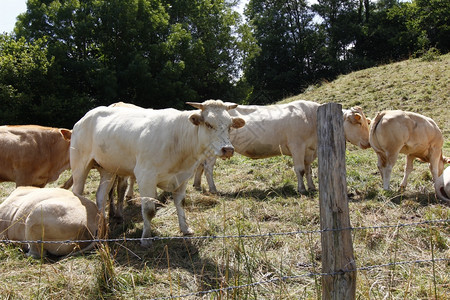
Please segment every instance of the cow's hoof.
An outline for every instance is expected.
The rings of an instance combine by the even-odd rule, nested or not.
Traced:
[[[150,248],[152,245],[152,241],[151,239],[147,239],[143,238],[145,239],[141,239],[141,246],[146,248]]]

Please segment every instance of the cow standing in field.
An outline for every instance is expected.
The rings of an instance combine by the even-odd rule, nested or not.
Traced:
[[[293,156],[294,170],[298,180],[298,191],[302,193],[307,192],[302,178],[305,176],[309,190],[316,190],[312,178],[311,164],[316,159],[318,143],[317,132],[317,111],[320,104],[308,101],[298,100],[291,103],[265,106],[249,105],[241,105],[229,114],[233,116],[242,117],[246,122],[245,127],[230,132],[230,138],[237,153],[255,159],[266,158],[281,155]],[[348,141],[364,149],[369,147],[369,128],[368,121],[360,107],[355,107],[348,110],[343,110],[345,136]],[[194,180],[194,185],[198,190],[201,186],[201,177],[204,169],[210,192],[217,193],[213,178],[213,169],[216,159],[215,157],[208,157],[197,169]]]
[[[16,186],[29,186],[44,187],[47,183],[55,181],[63,171],[70,168],[69,150],[71,135],[71,130],[33,125],[21,125],[19,126],[0,126],[0,182],[11,181],[16,183]]]
[[[443,172],[441,176],[439,176],[435,183],[435,189],[437,197],[442,200],[445,201],[450,204],[450,166],[448,166]]]
[[[91,240],[96,234],[98,229],[99,215],[97,207],[95,203],[83,197],[75,195],[66,189],[56,188],[18,187],[10,195],[0,206],[0,237],[16,241],[60,241]],[[29,243],[27,255],[37,258],[45,256],[47,252],[57,256],[81,253],[90,249],[95,245],[92,241],[83,243]]]
[[[231,157],[235,151],[229,139],[229,129],[243,127],[245,122],[242,118],[230,117],[228,111],[237,107],[237,104],[224,103],[219,100],[209,100],[202,103],[187,103],[200,110],[194,111],[180,111],[173,109],[152,110],[123,107],[98,107],[88,112],[74,127],[71,141],[70,156],[73,179],[73,192],[82,195],[87,175],[94,163],[99,166],[100,184],[97,193],[97,204],[104,216],[106,194],[110,190],[116,176],[135,176],[140,192],[143,221],[144,223],[141,244],[148,247],[151,243],[150,236],[150,223],[156,212],[156,197],[157,187],[172,193],[178,217],[181,232],[186,235],[194,233],[187,225],[182,202],[185,197],[187,181],[193,174],[200,161],[212,153],[220,157]]]
[[[413,162],[415,158],[419,159],[430,164],[430,169],[434,183],[442,173],[444,168],[444,163],[449,162],[449,158],[444,158],[442,152],[443,140],[443,136],[440,130],[434,121],[430,118],[416,113],[397,110],[389,110],[378,113],[376,117],[373,121],[370,128],[370,144],[378,156],[378,166],[383,182],[383,187],[386,191],[390,189],[390,180],[392,169],[400,153],[407,154],[403,180],[400,186],[403,190],[407,184],[407,179],[413,168]]]

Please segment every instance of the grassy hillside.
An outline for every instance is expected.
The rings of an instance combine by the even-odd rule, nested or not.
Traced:
[[[185,207],[188,220],[195,233],[195,237],[233,235],[229,238],[189,239],[167,239],[155,241],[151,249],[142,249],[137,242],[127,241],[104,244],[99,250],[85,256],[54,261],[48,260],[39,261],[28,258],[14,245],[0,245],[0,299],[147,299],[189,294],[188,299],[319,299],[321,289],[320,276],[309,275],[321,271],[320,220],[318,194],[298,195],[296,191],[296,181],[290,157],[278,157],[261,160],[252,160],[236,154],[232,159],[218,162],[215,169],[215,179],[220,195],[196,191],[189,184]],[[434,264],[417,262],[435,257],[450,259],[450,227],[447,223],[423,224],[398,228],[380,226],[415,223],[430,220],[450,218],[450,208],[436,200],[428,165],[417,162],[408,182],[408,187],[403,193],[398,190],[403,170],[404,156],[400,158],[394,169],[391,184],[393,191],[385,193],[381,188],[381,178],[377,170],[375,153],[371,150],[361,150],[347,144],[347,179],[352,227],[369,227],[352,230],[357,267],[366,267],[357,274],[357,299],[449,299],[450,283],[450,261],[441,261]],[[403,109],[419,112],[435,119],[445,135],[445,155],[450,156],[449,98],[450,94],[450,54],[433,61],[411,60],[344,75],[332,82],[309,88],[305,93],[285,100],[306,99],[322,103],[337,102],[346,107],[360,105],[371,118],[381,109]],[[110,238],[139,238],[143,229],[138,199],[125,206],[125,222],[111,225]],[[162,237],[180,236],[174,205],[170,200],[166,207],[160,210],[152,223],[153,234]],[[98,178],[96,171],[92,171],[86,187],[86,194],[94,201]],[[238,286],[246,286],[220,293],[194,294],[202,291]],[[3,183],[0,191],[2,200],[13,190],[13,184]],[[71,173],[65,172],[55,186],[65,181]],[[281,233],[254,238],[242,235]],[[317,186],[317,161],[313,167]],[[267,282],[285,276],[285,280]],[[248,285],[260,281],[265,284]]]

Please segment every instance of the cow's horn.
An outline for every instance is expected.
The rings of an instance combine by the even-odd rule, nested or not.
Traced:
[[[186,102],[186,104],[190,105],[198,109],[203,110],[203,105],[202,103],[192,102]]]

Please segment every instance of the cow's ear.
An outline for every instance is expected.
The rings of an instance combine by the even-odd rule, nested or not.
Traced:
[[[199,114],[198,113],[194,113],[189,116],[189,118],[190,122],[197,126],[203,123],[204,121],[203,117]]]
[[[360,121],[362,117],[361,116],[359,113],[355,113],[354,115],[354,119],[357,121]]]
[[[63,136],[65,140],[70,141],[71,137],[72,131],[67,129],[61,129],[59,130],[62,135]]]
[[[230,127],[237,129],[243,127],[245,124],[245,120],[241,118],[235,117],[233,118],[232,119],[232,126]]]
[[[372,120],[370,118],[366,118],[368,124],[370,127]]]
[[[186,102],[186,104],[193,106],[193,107],[198,109],[203,110],[203,105],[202,103],[192,102]]]

